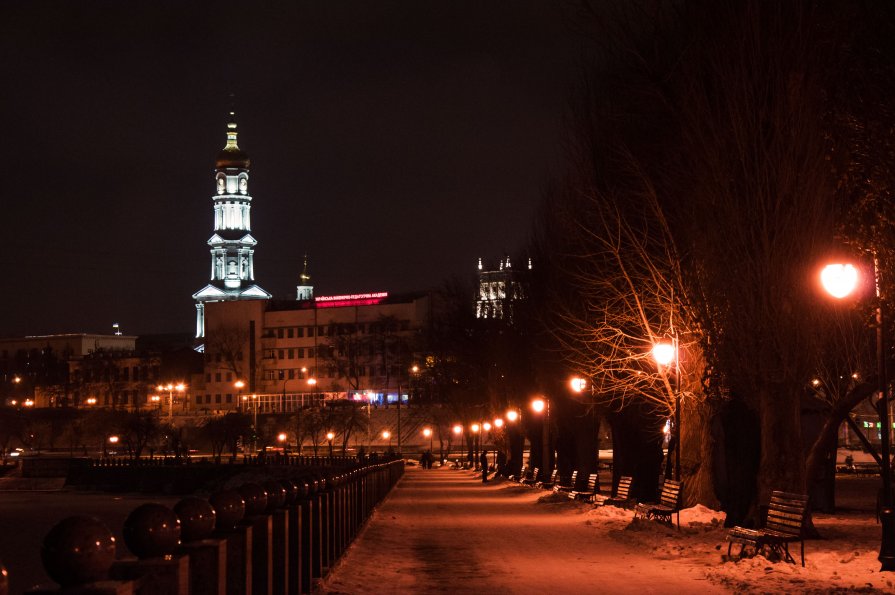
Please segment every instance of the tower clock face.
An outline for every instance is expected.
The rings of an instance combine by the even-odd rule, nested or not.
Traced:
[[[225,190],[225,180],[222,178],[218,178],[217,181],[217,190],[219,194],[223,194]]]
[[[246,178],[241,178],[239,181],[239,189],[241,193],[245,194],[247,190],[247,182]]]

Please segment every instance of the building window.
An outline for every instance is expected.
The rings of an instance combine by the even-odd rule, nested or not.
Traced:
[[[302,338],[304,335],[304,328],[302,327],[297,327],[296,330],[296,335],[298,338]]]
[[[228,404],[232,403],[233,399],[233,397],[232,393],[228,393],[227,395],[226,393],[226,401]]]
[[[288,377],[290,380],[295,379],[295,369],[289,369],[288,373]]]
[[[219,404],[220,402],[221,404],[221,394],[215,394],[215,403]]]
[[[227,382],[231,382],[233,378],[232,372],[227,372],[226,375],[226,380]]]
[[[266,370],[265,373],[265,379],[268,380],[274,380],[275,378],[275,371],[273,370]]]
[[[310,347],[309,349],[308,347],[308,358],[314,358],[314,355],[315,351],[314,347]]]
[[[284,338],[284,329],[282,328],[278,328],[277,331],[277,338]]]
[[[291,327],[287,329],[287,337],[289,338],[293,338],[294,336],[294,329]]]
[[[305,356],[305,349],[303,348],[298,348],[297,350],[299,359],[303,359]]]
[[[314,337],[314,333],[315,327],[313,326],[308,326],[307,329],[307,337],[312,338],[310,337]]]
[[[215,380],[216,382],[220,382],[222,381],[221,374],[220,372],[216,373],[215,374]]]
[[[290,348],[289,350],[288,348],[288,359],[293,360],[291,359],[295,359],[295,350],[294,348]]]
[[[283,349],[279,349],[278,352],[278,359],[283,360],[285,359],[285,350]]]
[[[211,382],[212,380],[212,375],[211,373],[207,373],[206,376],[206,382]]]

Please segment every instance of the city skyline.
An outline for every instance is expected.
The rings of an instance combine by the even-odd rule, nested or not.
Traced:
[[[253,11],[236,4],[185,6],[175,4],[134,7],[102,2],[47,11],[27,4],[9,11],[0,44],[9,59],[0,68],[8,85],[3,111],[8,115],[0,156],[7,165],[8,250],[2,259],[12,283],[1,299],[5,314],[0,336],[77,332],[111,332],[114,322],[127,334],[192,331],[195,315],[191,294],[208,281],[207,240],[213,228],[214,157],[224,145],[227,113],[234,93],[241,147],[252,157],[253,235],[256,239],[256,280],[279,300],[293,296],[306,253],[316,291],[326,294],[427,289],[454,275],[474,276],[477,258],[495,259],[523,248],[541,191],[561,159],[562,118],[578,51],[559,10],[532,1],[507,10],[470,4],[302,6]]]

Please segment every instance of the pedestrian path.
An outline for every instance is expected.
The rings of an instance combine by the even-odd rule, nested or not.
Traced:
[[[651,554],[601,534],[586,524],[581,513],[557,513],[556,506],[536,502],[546,492],[500,482],[482,483],[480,477],[468,471],[411,467],[374,516],[324,584],[325,593],[416,593],[717,593],[726,591],[705,581],[699,568],[676,561],[655,559]]]

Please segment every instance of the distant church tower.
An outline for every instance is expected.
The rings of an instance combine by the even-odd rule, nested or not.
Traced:
[[[234,113],[230,111],[230,117],[227,126],[227,143],[218,155],[215,164],[216,193],[213,198],[214,222],[214,234],[207,242],[210,247],[211,258],[210,283],[192,296],[196,301],[197,314],[196,337],[205,337],[204,308],[206,302],[249,299],[270,299],[272,295],[254,283],[254,272],[253,255],[256,241],[251,234],[250,211],[252,198],[248,193],[250,158],[237,145],[237,126]]]
[[[532,268],[532,261],[529,257],[526,270],[513,269],[509,255],[505,255],[499,262],[497,270],[490,270],[485,268],[480,257],[477,265],[478,289],[476,297],[476,317],[482,319],[504,320],[508,324],[513,324],[515,304],[526,299],[528,292],[529,275]]]
[[[313,300],[313,287],[311,284],[311,278],[308,271],[308,258],[306,254],[304,257],[303,270],[299,278],[299,283],[297,286],[296,299],[299,301],[306,301]]]

